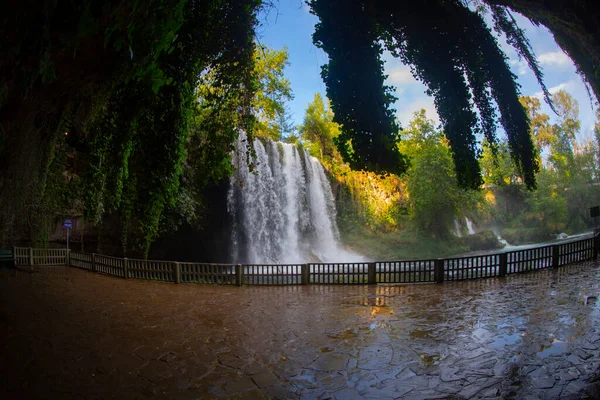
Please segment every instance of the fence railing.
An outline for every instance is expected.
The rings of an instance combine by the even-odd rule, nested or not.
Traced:
[[[16,265],[28,265],[32,266],[39,265],[62,265],[69,264],[69,258],[70,250],[64,249],[43,249],[33,248],[13,247],[13,253],[15,256],[15,261]]]
[[[369,284],[442,282],[497,277],[566,265],[597,258],[600,247],[600,235],[591,238],[565,243],[493,254],[477,255],[444,259],[342,263],[274,264],[223,264],[178,262],[121,258],[95,254],[72,252],[65,249],[36,249],[15,247],[14,252],[17,265],[68,265],[99,273],[130,279],[154,280],[178,283],[208,283],[228,285],[295,285],[318,284],[343,284],[352,285]]]

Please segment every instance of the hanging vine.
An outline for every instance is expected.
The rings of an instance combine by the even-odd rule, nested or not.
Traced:
[[[358,0],[342,0],[334,1],[314,0],[309,2],[312,12],[320,18],[313,39],[316,45],[324,49],[329,55],[330,61],[323,69],[327,92],[343,132],[338,143],[342,155],[353,167],[372,170],[369,157],[375,149],[385,149],[387,163],[380,163],[382,169],[398,173],[406,170],[404,159],[397,151],[395,137],[396,131],[390,89],[383,85],[383,67],[380,59],[382,43],[394,55],[410,66],[414,75],[428,86],[427,93],[433,98],[452,152],[458,183],[461,187],[476,189],[482,184],[481,173],[478,161],[481,151],[478,138],[481,133],[493,147],[496,142],[496,126],[499,121],[507,133],[512,156],[527,187],[535,188],[535,173],[539,168],[530,134],[527,115],[518,100],[519,90],[505,56],[481,15],[465,6],[462,1],[428,0],[424,1],[370,2]],[[513,18],[502,8],[494,8],[494,15],[497,29],[506,33],[509,41],[530,64],[541,83],[542,73],[531,51],[531,46]]]

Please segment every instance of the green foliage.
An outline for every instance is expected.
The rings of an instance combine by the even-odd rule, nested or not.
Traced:
[[[10,132],[11,145],[20,148],[19,138],[35,138],[43,156],[41,160],[53,158],[54,146],[44,139],[47,131],[62,130],[57,122],[71,116],[69,137],[82,178],[82,194],[86,218],[99,222],[114,216],[121,220],[124,249],[131,243],[144,255],[158,235],[165,210],[174,208],[185,199],[181,214],[186,218],[192,216],[189,205],[196,186],[186,191],[181,188],[188,151],[206,164],[185,181],[204,183],[226,175],[230,169],[226,156],[233,142],[235,129],[243,128],[252,136],[255,120],[252,104],[257,86],[254,71],[254,48],[253,39],[259,0],[222,1],[160,0],[126,2],[106,0],[102,2],[45,2],[38,8],[15,10],[15,20],[4,19],[2,28],[12,39],[0,64],[2,127]],[[196,85],[203,71],[212,71],[212,85],[219,94],[210,96],[198,108]],[[23,116],[46,122],[21,128]],[[35,185],[43,188],[51,174],[41,173]],[[0,181],[16,184],[10,174],[0,174]],[[238,115],[232,123],[223,121],[233,114]],[[0,169],[17,168],[1,162]],[[6,192],[1,192],[0,200],[3,205],[6,200]],[[215,115],[222,117],[214,121],[207,121]],[[225,111],[225,107],[234,105],[235,109]],[[17,112],[9,112],[8,107],[16,108]],[[3,221],[11,216],[1,215]],[[68,170],[74,165],[63,165]]]
[[[344,163],[334,143],[340,132],[340,127],[335,121],[335,116],[320,94],[316,94],[312,102],[308,105],[302,125],[298,129],[301,136],[298,141],[296,137],[289,137],[291,141],[297,141],[313,155],[321,160],[333,176],[337,202],[338,222],[343,231],[353,230],[356,225],[365,226],[374,231],[383,232],[396,230],[406,219],[406,206],[403,193],[405,184],[394,174],[380,175],[366,171],[353,171]]]
[[[326,106],[321,95],[316,93],[313,100],[307,107],[303,123],[298,129],[302,139],[310,153],[314,156],[331,163],[338,154],[335,148],[334,140],[340,133],[339,125],[334,122],[334,116],[329,106]],[[339,164],[341,160],[334,160]]]
[[[498,249],[504,247],[498,240],[497,236],[490,230],[485,230],[468,236],[464,238],[465,243],[466,243],[471,251],[478,251],[483,250]]]
[[[555,235],[551,236],[537,228],[519,228],[517,229],[511,228],[501,230],[501,235],[508,243],[515,244],[525,244],[545,242],[556,237]]]
[[[507,157],[505,144],[499,143],[496,157],[489,151],[484,152],[482,163],[485,181],[488,186],[486,197],[491,208],[493,217],[497,223],[509,227],[501,234],[511,245],[549,239],[558,233],[565,232],[570,234],[580,232],[593,226],[588,209],[596,204],[600,194],[599,179],[600,160],[598,156],[599,143],[593,139],[581,141],[577,102],[566,92],[560,91],[554,94],[553,99],[558,115],[557,123],[551,126],[549,122],[549,116],[539,112],[539,100],[532,98],[523,98],[522,102],[529,112],[536,147],[546,154],[547,160],[537,175],[538,191],[530,192],[525,191],[512,160]]]
[[[381,60],[382,48],[379,42],[379,35],[372,22],[373,15],[360,1],[309,1],[312,11],[321,21],[316,25],[313,42],[329,54],[330,62],[322,67],[322,77],[327,87],[327,94],[332,103],[336,123],[342,126],[342,132],[334,141],[342,157],[352,168],[378,172],[386,171],[394,173],[403,173],[406,169],[406,160],[398,151],[396,144],[399,128],[394,118],[394,111],[389,107],[396,99],[392,93],[392,88],[383,85],[385,77],[382,71],[383,65]]]
[[[521,180],[512,160],[507,144],[504,142],[500,142],[493,148],[488,143],[484,143],[484,150],[480,162],[482,167],[484,184],[487,185],[495,185],[501,187],[505,187],[509,185],[518,185]]]
[[[428,259],[449,256],[465,252],[469,250],[461,241],[443,241],[431,240],[431,237],[409,229],[385,232],[373,231],[364,226],[354,224],[353,229],[346,231],[342,231],[342,237],[345,245],[350,249],[373,259],[382,260],[417,259]]]
[[[448,239],[455,220],[460,215],[464,215],[467,210],[476,210],[478,202],[482,200],[479,192],[468,191],[458,188],[452,162],[452,157],[447,141],[443,136],[442,132],[435,129],[433,121],[426,118],[425,110],[415,113],[413,119],[406,130],[404,139],[401,143],[402,152],[410,156],[411,164],[407,177],[407,185],[412,217],[417,229],[428,235],[432,235],[438,238]]]
[[[551,143],[550,148],[551,152],[549,161],[555,172],[559,175],[565,186],[569,186],[572,176],[572,169],[574,161],[576,142],[575,138],[579,131],[580,127],[580,123],[578,117],[578,103],[569,94],[562,90],[554,94],[554,99],[558,113],[558,123],[553,126],[554,139]]]
[[[525,59],[528,65],[535,75],[544,95],[546,101],[555,112],[554,107],[551,100],[551,96],[543,80],[543,75],[539,63],[534,54],[530,43],[523,30],[519,28],[513,16],[506,8],[496,5],[491,5],[490,8],[494,22],[494,26],[497,32],[505,34],[508,42],[511,46],[515,48],[519,56]]]
[[[540,113],[541,107],[540,101],[535,97],[524,96],[520,98],[520,102],[526,110],[530,121],[533,138],[538,154],[543,150],[550,146],[554,139],[554,135],[550,124],[548,115]]]
[[[594,11],[597,6],[597,0],[561,1],[535,0],[512,0],[508,1],[486,0],[487,3],[505,5],[529,19],[533,24],[545,26],[552,34],[556,42],[573,61],[577,71],[586,85],[591,87],[597,99],[600,99],[600,51],[598,51],[598,37],[597,33],[600,25],[597,15]],[[592,97],[589,88],[588,93]]]
[[[566,211],[567,207],[566,199],[563,195],[564,190],[561,184],[557,184],[556,175],[551,171],[547,171],[543,170],[538,176],[540,187],[526,199],[528,205],[535,218],[532,222],[538,227],[547,230],[557,232],[564,229],[567,215]]]
[[[342,232],[354,231],[358,225],[372,232],[392,232],[405,227],[408,220],[408,206],[405,182],[395,175],[391,174],[383,176],[371,172],[361,171],[352,171],[347,167],[335,166],[330,168],[339,184],[335,187],[338,218],[338,224]]]
[[[322,73],[336,118],[342,129],[336,143],[344,160],[354,168],[401,173],[406,171],[408,164],[396,145],[398,128],[390,105],[394,100],[390,88],[383,85],[382,45],[405,63],[411,65],[413,74],[427,85],[429,95],[433,96],[450,147],[458,184],[462,188],[478,188],[482,183],[478,159],[477,135],[482,133],[490,144],[496,144],[495,128],[498,119],[493,101],[500,112],[499,120],[508,136],[508,145],[515,165],[528,188],[535,188],[535,174],[539,167],[531,138],[528,117],[518,99],[519,88],[508,65],[506,57],[480,14],[472,11],[460,1],[421,1],[369,2],[361,0],[314,0],[309,2],[313,13],[320,18],[313,39],[314,43],[328,53],[330,59]],[[495,8],[496,28],[506,32],[509,40],[530,62],[537,76],[542,77],[525,38],[513,19],[502,9]]]
[[[252,105],[257,118],[256,135],[261,137],[270,138],[274,140],[280,140],[284,132],[289,132],[291,128],[289,125],[286,107],[286,102],[293,99],[290,81],[284,75],[284,69],[289,63],[288,59],[289,55],[287,48],[278,51],[262,47],[255,52],[255,74],[258,85]]]

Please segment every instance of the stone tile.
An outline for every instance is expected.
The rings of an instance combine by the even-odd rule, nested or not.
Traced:
[[[359,394],[356,390],[348,388],[342,390],[335,393],[334,394],[334,398],[337,400],[361,400],[365,398]]]
[[[22,281],[0,274],[0,344],[0,376],[0,398],[43,398],[47,393],[83,396],[87,398],[116,398],[125,393],[127,398],[385,398],[574,398],[596,395],[589,383],[600,369],[599,338],[600,314],[577,303],[578,293],[593,293],[600,278],[600,269],[596,263],[510,277],[504,280],[487,280],[436,285],[285,287],[227,288],[208,285],[173,285],[131,280],[126,281],[74,270],[69,275],[76,280]]]
[[[467,385],[466,384],[458,394],[458,396],[462,396],[464,398],[468,399],[472,398],[482,391],[500,383],[502,380],[499,378],[490,378],[488,379],[481,379],[471,384]]]
[[[272,373],[268,371],[264,371],[258,373],[251,376],[251,378],[258,387],[262,389],[269,387],[278,385],[280,383],[280,379]]]
[[[315,370],[328,372],[333,371],[338,371],[344,369],[348,363],[348,358],[345,354],[331,353],[326,353],[322,355],[314,362],[313,367]]]
[[[236,380],[230,380],[226,382],[223,386],[223,388],[227,393],[231,394],[235,394],[252,390],[256,389],[256,386],[252,379],[248,377],[243,376]]]
[[[132,352],[139,357],[145,360],[156,360],[160,359],[164,355],[169,353],[163,349],[153,346],[142,346],[138,348]]]

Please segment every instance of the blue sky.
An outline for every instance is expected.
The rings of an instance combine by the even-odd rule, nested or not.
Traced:
[[[262,45],[276,49],[288,48],[290,56],[290,63],[285,72],[291,83],[295,98],[288,104],[295,124],[301,123],[307,106],[318,91],[325,97],[325,86],[320,77],[320,66],[327,62],[327,55],[312,44],[312,35],[317,18],[308,12],[308,7],[302,0],[282,0],[266,13],[260,16],[261,25],[257,30],[258,39]],[[581,126],[580,140],[590,137],[595,119],[594,106],[590,101],[582,81],[576,73],[572,62],[559,48],[546,28],[533,26],[526,18],[515,15],[520,26],[525,30],[544,72],[545,82],[551,93],[563,88],[572,95],[579,103]],[[386,55],[386,72],[389,76],[387,83],[396,87],[396,95],[399,99],[395,104],[398,118],[403,126],[407,125],[414,112],[425,108],[429,117],[437,120],[433,99],[425,94],[425,86],[411,76],[409,67],[401,64],[398,60]],[[519,60],[513,48],[500,39],[501,46],[509,57],[511,66],[522,87],[520,92],[524,95],[541,97],[541,90],[533,74],[528,68],[524,60]],[[542,99],[542,111],[550,115],[552,123],[556,117]]]

